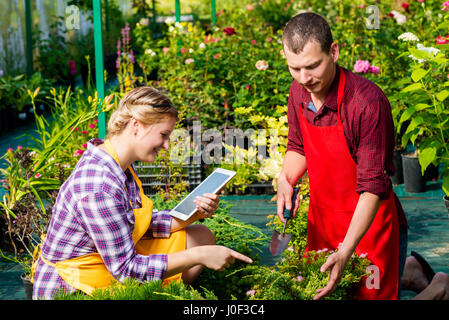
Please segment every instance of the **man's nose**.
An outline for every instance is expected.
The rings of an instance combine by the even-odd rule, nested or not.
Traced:
[[[305,71],[304,69],[299,72],[299,79],[301,84],[310,84],[312,79],[312,77],[310,73],[306,70]]]

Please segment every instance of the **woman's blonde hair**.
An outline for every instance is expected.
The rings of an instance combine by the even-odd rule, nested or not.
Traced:
[[[108,122],[108,137],[121,133],[125,128],[131,119],[133,118],[146,125],[153,125],[171,117],[178,120],[178,112],[168,97],[155,88],[149,87],[139,87],[130,91],[121,99],[117,108],[112,114]]]

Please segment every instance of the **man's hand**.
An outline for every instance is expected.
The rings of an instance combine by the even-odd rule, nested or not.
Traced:
[[[349,259],[350,255],[344,255],[341,251],[337,251],[329,256],[326,262],[321,266],[320,271],[323,273],[330,269],[330,274],[328,282],[326,286],[317,290],[318,295],[315,295],[313,299],[316,300],[320,299],[329,295],[333,292],[340,281],[342,277],[344,270]]]
[[[280,220],[284,223],[284,219],[283,214],[285,208],[289,210],[293,208],[293,213],[292,218],[295,217],[297,209],[299,208],[300,196],[296,197],[296,201],[293,205],[292,202],[293,188],[287,180],[281,176],[278,180],[277,187],[277,214]]]

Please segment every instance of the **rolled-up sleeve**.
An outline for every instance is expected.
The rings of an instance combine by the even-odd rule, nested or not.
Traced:
[[[156,238],[169,238],[171,233],[171,224],[172,218],[170,214],[169,215],[170,210],[160,210],[162,211],[153,210],[152,217],[148,233],[151,237]]]
[[[357,185],[356,192],[360,194],[364,192],[369,192],[377,195],[383,200],[387,199],[391,191],[392,186],[389,176],[391,170],[390,167],[391,159],[394,146],[394,127],[392,118],[390,105],[386,99],[378,99],[380,100],[368,103],[361,114],[359,125],[359,141],[356,154],[357,162]]]
[[[144,281],[158,280],[163,278],[167,267],[167,255],[163,254],[141,255],[136,253],[132,236],[132,231],[127,216],[127,211],[132,210],[123,199],[123,195],[107,192],[96,192],[85,196],[77,202],[76,213],[86,231],[94,243],[97,250],[110,273],[119,281],[123,281],[130,277]]]
[[[297,101],[298,97],[297,96],[300,89],[296,88],[297,84],[293,82],[290,88],[287,114],[289,130],[288,133],[288,139],[286,151],[293,151],[305,156],[304,149],[298,113],[300,110],[299,105]]]

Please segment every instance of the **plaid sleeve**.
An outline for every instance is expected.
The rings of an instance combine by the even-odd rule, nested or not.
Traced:
[[[129,277],[144,281],[148,281],[162,279],[165,273],[167,265],[167,255],[163,254],[157,254],[145,256],[136,254],[130,224],[127,218],[127,210],[132,210],[126,204],[122,197],[118,195],[112,195],[106,192],[89,193],[77,203],[76,210],[81,222],[94,243],[106,266],[109,271],[117,280],[122,281]]]
[[[148,232],[149,235],[154,238],[169,238],[171,231],[171,224],[172,218],[169,214],[170,210],[160,210],[162,211],[153,210],[151,223]]]

